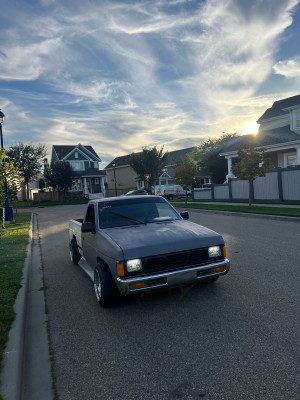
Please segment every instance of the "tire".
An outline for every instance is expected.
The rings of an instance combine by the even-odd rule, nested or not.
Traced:
[[[210,284],[216,282],[219,278],[219,276],[215,277],[214,277],[207,280],[206,283]]]
[[[191,193],[187,194],[187,198],[191,198],[191,194],[189,194]]]
[[[70,243],[70,255],[71,261],[72,261],[74,265],[78,265],[78,263],[81,258],[81,256],[79,252],[77,243],[75,238],[73,238]]]
[[[169,195],[168,198],[169,200],[173,200],[173,195]]]
[[[120,300],[121,296],[116,285],[114,280],[107,265],[101,261],[97,265],[94,271],[94,287],[96,298],[102,307],[107,308],[111,307],[117,304]]]

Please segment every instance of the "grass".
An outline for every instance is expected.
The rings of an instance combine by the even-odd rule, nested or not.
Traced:
[[[14,215],[15,223],[6,225],[4,230],[1,227],[0,238],[0,364],[2,364],[2,360],[5,347],[8,337],[8,333],[15,316],[13,306],[18,292],[21,286],[20,282],[22,275],[22,271],[26,254],[26,249],[28,242],[28,235],[31,213],[18,213],[20,214]]]
[[[247,204],[243,205],[211,204],[202,204],[190,202],[185,206],[184,201],[179,207],[178,202],[172,202],[172,205],[176,207],[194,209],[211,210],[220,211],[248,213],[257,214],[264,214],[277,216],[281,216],[296,217],[300,218],[300,207],[298,208],[273,207],[253,205],[249,207]]]
[[[87,204],[89,200],[85,199],[81,200],[65,201],[45,201],[37,203],[33,202],[34,201],[29,201],[29,206],[27,202],[28,201],[18,201],[17,203],[17,207],[15,203],[14,203],[10,205],[14,208],[19,208],[36,207],[43,207],[54,206],[67,205],[86,204]]]

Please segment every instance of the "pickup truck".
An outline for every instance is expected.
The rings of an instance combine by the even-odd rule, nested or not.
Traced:
[[[224,241],[221,235],[200,225],[188,221],[189,216],[187,211],[179,213],[162,196],[124,196],[90,200],[84,219],[72,219],[69,224],[70,252],[71,260],[75,265],[79,264],[93,282],[96,298],[103,307],[110,307],[118,303],[123,296],[165,288],[191,284],[201,281],[213,282],[229,271],[230,263],[226,256],[226,249]]]

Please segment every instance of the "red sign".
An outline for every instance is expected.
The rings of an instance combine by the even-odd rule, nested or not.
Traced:
[[[149,180],[151,176],[151,174],[146,174],[144,175],[146,180],[149,181]]]

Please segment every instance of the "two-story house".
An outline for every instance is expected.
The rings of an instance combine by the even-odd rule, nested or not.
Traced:
[[[105,167],[107,175],[108,196],[115,195],[116,191],[118,195],[123,194],[132,189],[139,189],[143,187],[145,182],[137,176],[136,172],[130,167],[130,155],[124,155],[126,156],[117,157]],[[169,152],[166,164],[161,174],[156,181],[156,185],[168,185],[173,183],[174,170],[179,161],[183,158],[186,153],[190,153],[194,148],[194,147],[187,148]],[[211,182],[208,176],[203,176],[203,183]]]
[[[278,167],[287,168],[285,167],[300,166],[300,95],[296,95],[282,100],[275,101],[271,108],[267,109],[257,121],[260,126],[257,135],[245,135],[233,139],[224,146],[220,155],[226,157],[228,164],[228,172],[227,179],[234,177],[231,170],[232,163],[237,156],[237,151],[246,144],[253,143],[256,148],[264,148],[267,153],[273,168]]]
[[[106,172],[99,169],[99,165],[102,161],[95,151],[92,146],[79,144],[77,145],[53,145],[51,160],[55,162],[60,161],[68,162],[73,168],[75,175],[75,181],[70,191],[82,191],[84,195],[88,195],[90,193],[102,193],[105,195]]]

